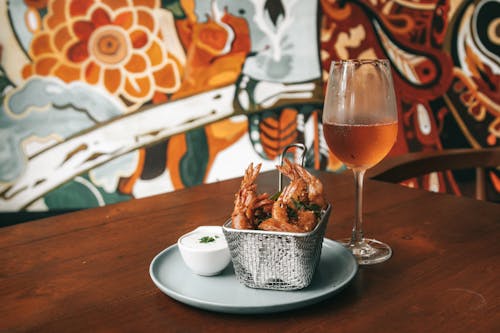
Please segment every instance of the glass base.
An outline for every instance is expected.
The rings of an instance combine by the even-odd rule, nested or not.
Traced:
[[[385,261],[389,259],[392,255],[392,251],[390,247],[386,244],[377,240],[373,239],[368,239],[364,238],[361,242],[354,243],[351,238],[347,239],[342,239],[337,241],[350,250],[357,259],[358,264],[363,265],[368,265],[380,263]]]

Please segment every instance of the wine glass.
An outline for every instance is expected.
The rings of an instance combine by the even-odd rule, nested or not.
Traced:
[[[332,61],[330,69],[323,112],[323,127],[325,139],[331,152],[350,169],[353,170],[356,188],[355,195],[356,199],[355,218],[351,239],[339,240],[352,251],[359,264],[365,265],[379,263],[389,259],[392,254],[391,248],[386,244],[374,239],[364,238],[362,227],[362,202],[363,178],[366,170],[372,167],[383,159],[391,149],[396,139],[398,124],[396,101],[389,61],[385,59],[375,60],[348,60]]]

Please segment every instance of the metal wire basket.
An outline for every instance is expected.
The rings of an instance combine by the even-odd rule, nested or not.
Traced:
[[[305,233],[278,232],[257,230],[241,230],[231,228],[231,218],[223,226],[223,232],[229,247],[232,261],[237,279],[247,287],[263,289],[282,290],[295,290],[305,288],[310,284],[320,258],[323,240],[332,205],[328,205],[321,215],[317,225],[312,231]]]
[[[322,211],[316,226],[312,231],[305,233],[279,232],[256,230],[240,230],[231,228],[231,218],[223,224],[223,231],[230,250],[232,261],[237,279],[247,287],[263,289],[282,290],[295,290],[305,288],[310,284],[320,258],[323,240],[332,205],[328,205],[326,209]],[[286,147],[281,155],[280,164],[282,164],[284,156],[289,147],[297,147],[303,149],[302,160],[303,166],[307,148],[301,144],[293,144]],[[282,176],[280,172],[278,184],[279,191],[282,191]]]

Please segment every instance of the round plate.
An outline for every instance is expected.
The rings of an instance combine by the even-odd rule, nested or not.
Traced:
[[[248,314],[278,312],[297,308],[313,304],[333,295],[349,283],[355,275],[358,268],[357,263],[351,252],[338,243],[325,238],[319,264],[310,285],[304,289],[293,291],[278,291],[248,288],[238,282],[231,264],[220,275],[209,277],[200,276],[191,272],[184,263],[176,244],[164,250],[153,259],[150,266],[150,276],[157,287],[166,294],[179,301],[189,305],[207,310],[230,313]]]

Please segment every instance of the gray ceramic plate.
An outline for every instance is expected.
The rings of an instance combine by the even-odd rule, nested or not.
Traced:
[[[319,264],[312,281],[308,287],[297,291],[278,291],[248,288],[237,281],[232,265],[228,266],[220,275],[209,277],[198,276],[190,271],[183,262],[177,245],[172,245],[158,254],[152,261],[150,267],[150,276],[157,287],[166,294],[179,301],[192,306],[212,311],[245,314],[278,312],[303,307],[320,301],[333,295],[349,283],[356,274],[358,267],[356,261],[350,252],[337,242],[325,238]]]

